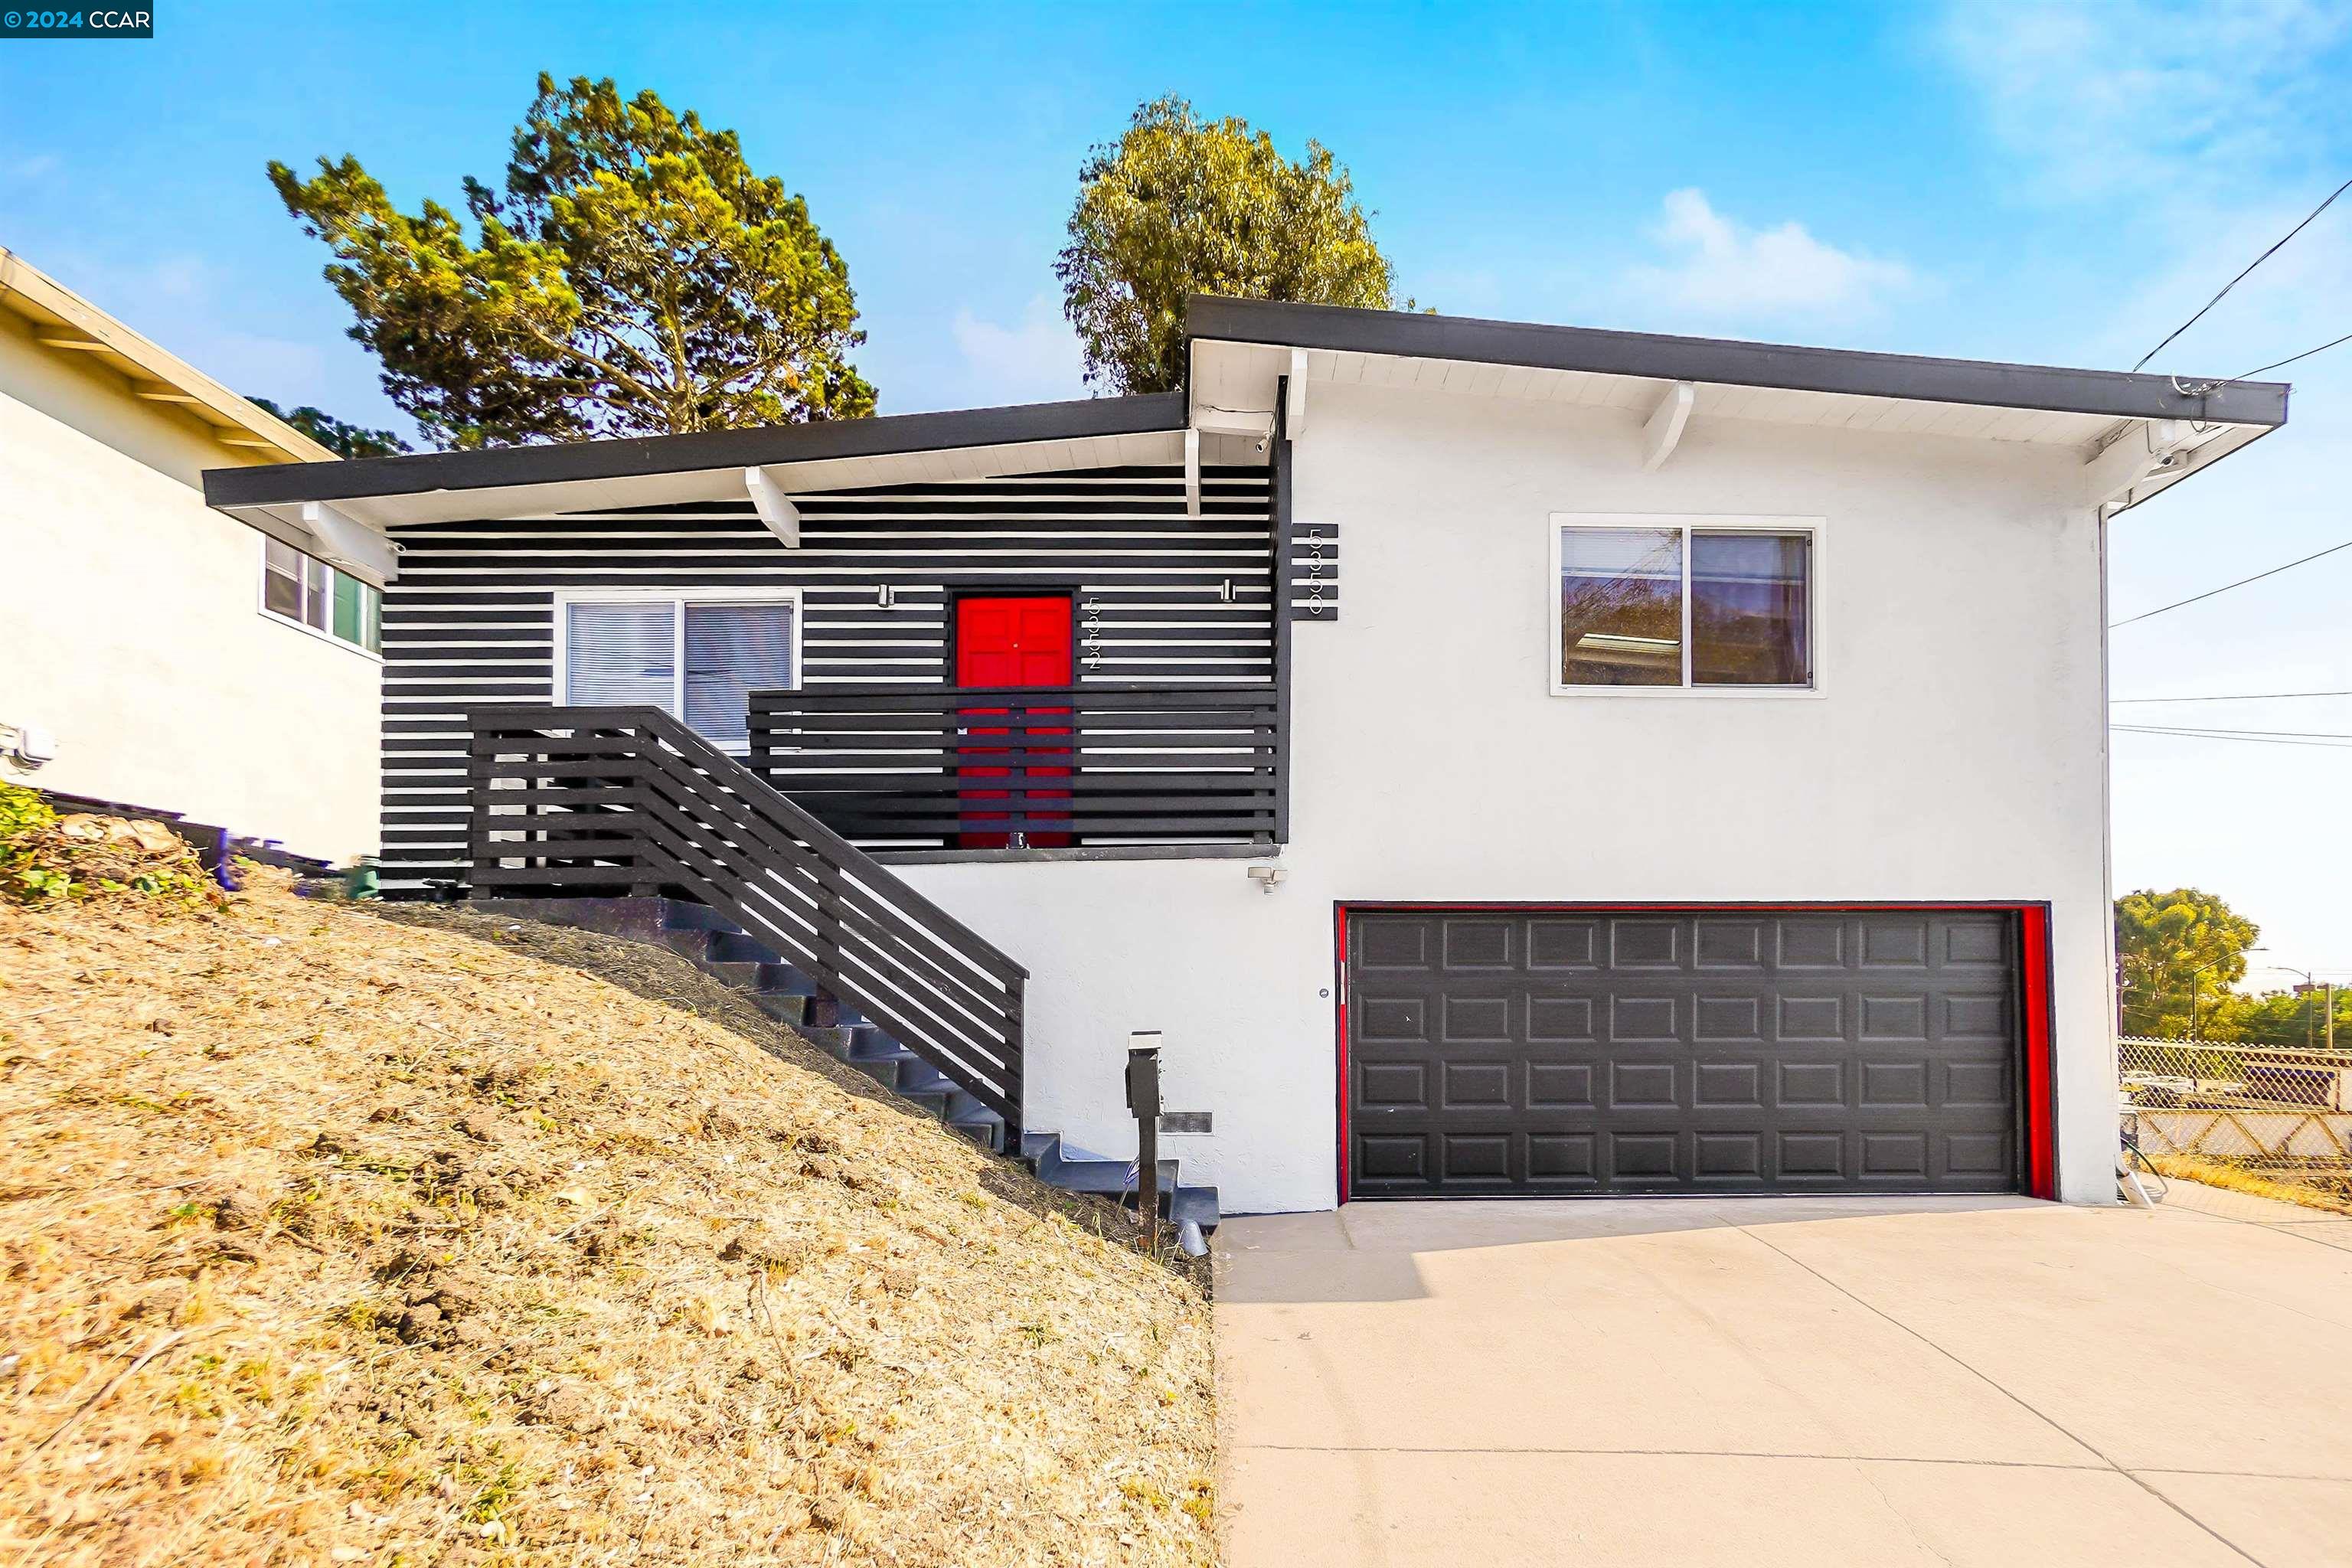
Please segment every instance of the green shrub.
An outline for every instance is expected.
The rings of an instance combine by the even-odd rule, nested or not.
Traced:
[[[22,852],[23,843],[34,835],[55,826],[58,815],[37,790],[0,781],[0,863]]]
[[[38,864],[34,843],[56,825],[58,815],[37,790],[0,781],[0,891],[31,902],[69,893],[71,879],[63,871]]]
[[[0,898],[29,904],[106,895],[134,895],[189,905],[222,903],[221,896],[185,846],[172,838],[165,847],[120,841],[119,832],[66,825],[38,791],[0,781]]]

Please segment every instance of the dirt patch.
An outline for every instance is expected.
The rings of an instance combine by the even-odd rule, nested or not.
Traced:
[[[1015,1166],[971,1149],[667,953],[579,932],[469,931],[463,914],[382,920],[357,907],[299,901],[271,884],[218,909],[162,901],[0,910],[0,1560],[45,1563],[1204,1563],[1213,1559],[1209,1315],[1192,1286],[1077,1220]]]
[[[2340,1163],[2252,1167],[2231,1164],[2191,1155],[2171,1154],[2144,1154],[2141,1158],[2159,1174],[2329,1212],[2352,1215],[2352,1171]]]
[[[667,949],[636,941],[540,922],[478,914],[457,906],[415,902],[353,905],[398,923],[451,932],[597,976],[642,997],[688,1012],[740,1036],[771,1055],[819,1076],[848,1093],[937,1126],[928,1111],[908,1102],[771,1017],[741,991],[706,973],[685,958]],[[994,1195],[1042,1217],[1057,1215],[1107,1239],[1137,1244],[1133,1212],[1099,1195],[1067,1192],[1037,1181],[1018,1163],[999,1157],[982,1174],[982,1185]],[[1159,1261],[1207,1297],[1213,1288],[1209,1258],[1189,1258],[1174,1247],[1170,1227],[1162,1226]]]

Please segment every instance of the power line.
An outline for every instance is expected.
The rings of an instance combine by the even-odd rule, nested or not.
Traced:
[[[2181,703],[2352,697],[2352,689],[2343,690],[2204,695],[2172,697],[2149,697],[2109,700],[2113,705]]]
[[[2341,742],[2270,740],[2244,737],[2186,734],[2162,731],[2126,731],[2120,732],[2147,734],[2158,738],[2188,739],[2238,743],[2261,744],[2307,749],[2352,750],[2352,745]]]
[[[2242,374],[2231,381],[2242,381],[2298,362],[2347,342],[2352,342],[2352,333],[2348,333],[2316,347],[2272,363]]]
[[[2158,353],[2197,322],[2249,275],[2315,220],[2348,189],[2352,189],[2352,179],[2340,185],[2299,223],[2245,268],[2194,314],[2156,345],[2131,368],[2136,373]]]
[[[2352,549],[2351,540],[2256,574],[2108,625],[2108,629],[2112,630],[2200,601],[2238,587],[2251,584],[2346,549]]]
[[[2164,731],[2172,732],[2219,735],[2274,737],[2313,740],[2331,740],[2352,741],[2352,731],[2297,731],[2232,727],[2158,723],[2154,724],[2114,725],[2110,727]]]
[[[2204,398],[2223,388],[2305,360],[2347,342],[2352,342],[2352,334],[2347,334],[2291,356],[2225,379],[2213,381],[2185,381],[2177,376],[2171,378],[2175,391],[2184,396]]]
[[[2305,740],[2143,726],[2114,725],[2110,729],[2116,733],[2135,733],[2167,737],[2326,749],[2352,749],[2352,741]]]

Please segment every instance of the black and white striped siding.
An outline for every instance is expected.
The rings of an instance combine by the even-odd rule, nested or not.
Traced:
[[[554,595],[560,590],[668,587],[690,590],[792,587],[802,590],[803,685],[890,681],[926,686],[947,680],[947,601],[952,592],[1001,586],[1074,590],[1081,680],[1265,682],[1272,679],[1274,568],[1267,477],[1264,468],[1213,468],[1203,472],[1202,516],[1187,517],[1181,469],[1110,469],[797,496],[803,543],[786,550],[744,501],[415,526],[399,531],[404,552],[384,603],[383,887],[396,896],[456,878],[464,863],[467,812],[461,711],[470,704],[553,701]],[[894,605],[877,604],[886,584]]]

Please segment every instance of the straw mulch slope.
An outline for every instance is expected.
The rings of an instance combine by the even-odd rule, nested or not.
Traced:
[[[278,890],[250,892],[224,910],[124,893],[41,910],[0,906],[0,1562],[50,1563],[1198,1563],[1212,1560],[1210,1324],[1192,1286],[1059,1215],[996,1196],[1014,1173],[937,1128],[769,1056],[711,1022],[515,951]]]

